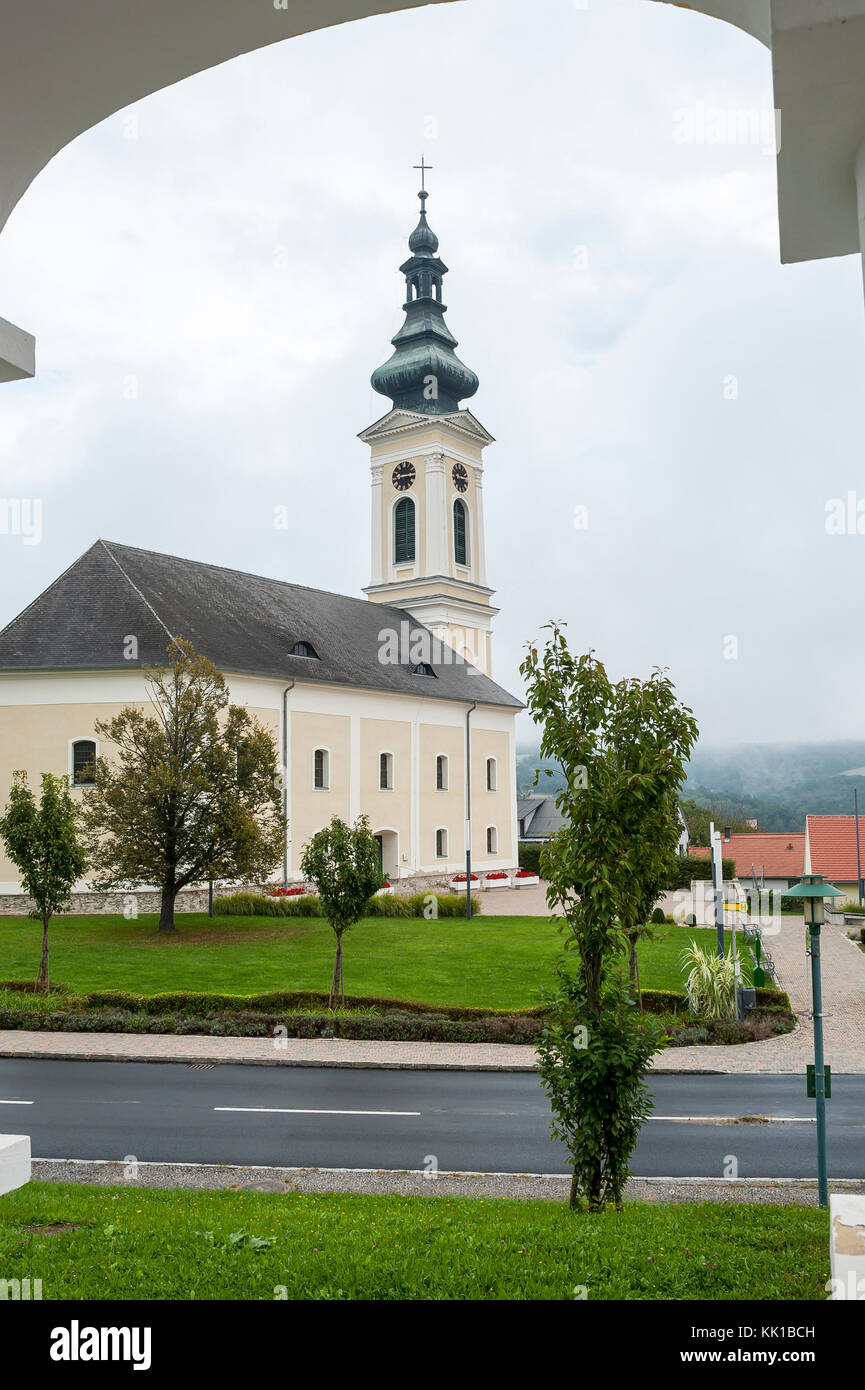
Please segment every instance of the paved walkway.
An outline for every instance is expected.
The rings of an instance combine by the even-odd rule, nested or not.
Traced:
[[[0,1030],[0,1057],[46,1057],[85,1060],[199,1063],[208,1062],[273,1065],[445,1070],[531,1071],[535,1070],[535,1049],[522,1045],[430,1043],[312,1039],[225,1038],[191,1035],[99,1033],[93,1034],[14,1030]]]

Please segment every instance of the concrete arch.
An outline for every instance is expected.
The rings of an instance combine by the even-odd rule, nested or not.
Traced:
[[[88,129],[133,102],[234,57],[312,31],[379,14],[417,8],[428,0],[262,0],[254,5],[227,0],[95,0],[71,7],[67,0],[0,0],[0,230],[34,178],[60,149]],[[862,210],[857,210],[856,161],[865,138],[865,0],[792,0],[774,17],[768,0],[696,0],[680,6],[733,24],[773,49],[775,104],[784,108],[785,152],[778,165],[783,260],[802,260],[860,250],[859,217],[865,218],[865,160],[859,176]],[[34,375],[34,341],[28,334],[0,318],[0,382]],[[839,68],[847,82],[842,92],[835,78]]]

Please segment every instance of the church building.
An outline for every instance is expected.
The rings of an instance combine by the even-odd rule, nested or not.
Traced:
[[[427,191],[420,189],[421,213],[400,272],[405,276],[405,321],[393,339],[393,354],[372,376],[373,387],[392,402],[386,414],[359,435],[371,450],[371,572],[365,600],[99,539],[0,633],[0,808],[7,803],[13,770],[24,769],[35,787],[42,772],[68,775],[79,796],[87,796],[88,768],[95,755],[111,756],[94,729],[129,704],[148,706],[147,667],[164,664],[171,639],[185,638],[225,674],[231,698],[272,729],[280,750],[289,848],[273,879],[297,882],[303,844],[336,814],[350,820],[367,813],[380,845],[383,870],[397,888],[444,882],[464,869],[468,835],[475,873],[516,867],[518,845],[514,725],[522,703],[492,680],[492,606],[484,553],[483,450],[493,439],[462,402],[476,393],[479,379],[455,354],[457,343],[446,324],[442,288],[446,268],[426,216]],[[20,892],[15,869],[0,851],[0,895]]]

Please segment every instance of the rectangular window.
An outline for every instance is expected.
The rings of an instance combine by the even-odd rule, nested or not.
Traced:
[[[486,832],[487,852],[490,856],[497,854],[497,831],[495,827],[489,826]]]
[[[444,829],[438,829],[436,832],[436,856],[440,858],[447,858],[447,831]]]
[[[436,757],[436,786],[437,790],[448,790],[447,759],[443,754]]]
[[[380,789],[386,790],[393,789],[393,755],[388,753],[380,753],[379,784]]]
[[[314,755],[314,789],[329,789],[329,755],[326,749],[316,749]]]
[[[496,760],[493,758],[488,758],[486,764],[486,782],[488,790],[493,791],[497,790],[497,771]]]

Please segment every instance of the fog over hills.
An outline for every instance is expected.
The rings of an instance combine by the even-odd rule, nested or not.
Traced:
[[[858,788],[860,810],[865,814],[865,739],[812,743],[743,744],[726,747],[697,747],[690,764],[684,795],[703,805],[714,805],[731,817],[756,818],[761,829],[782,831],[803,829],[805,814],[853,813],[853,788]],[[517,783],[521,793],[530,789],[536,767],[552,767],[539,759],[537,743],[526,742],[517,747]],[[551,791],[562,785],[561,775],[556,767],[552,778],[541,776],[536,791]]]

